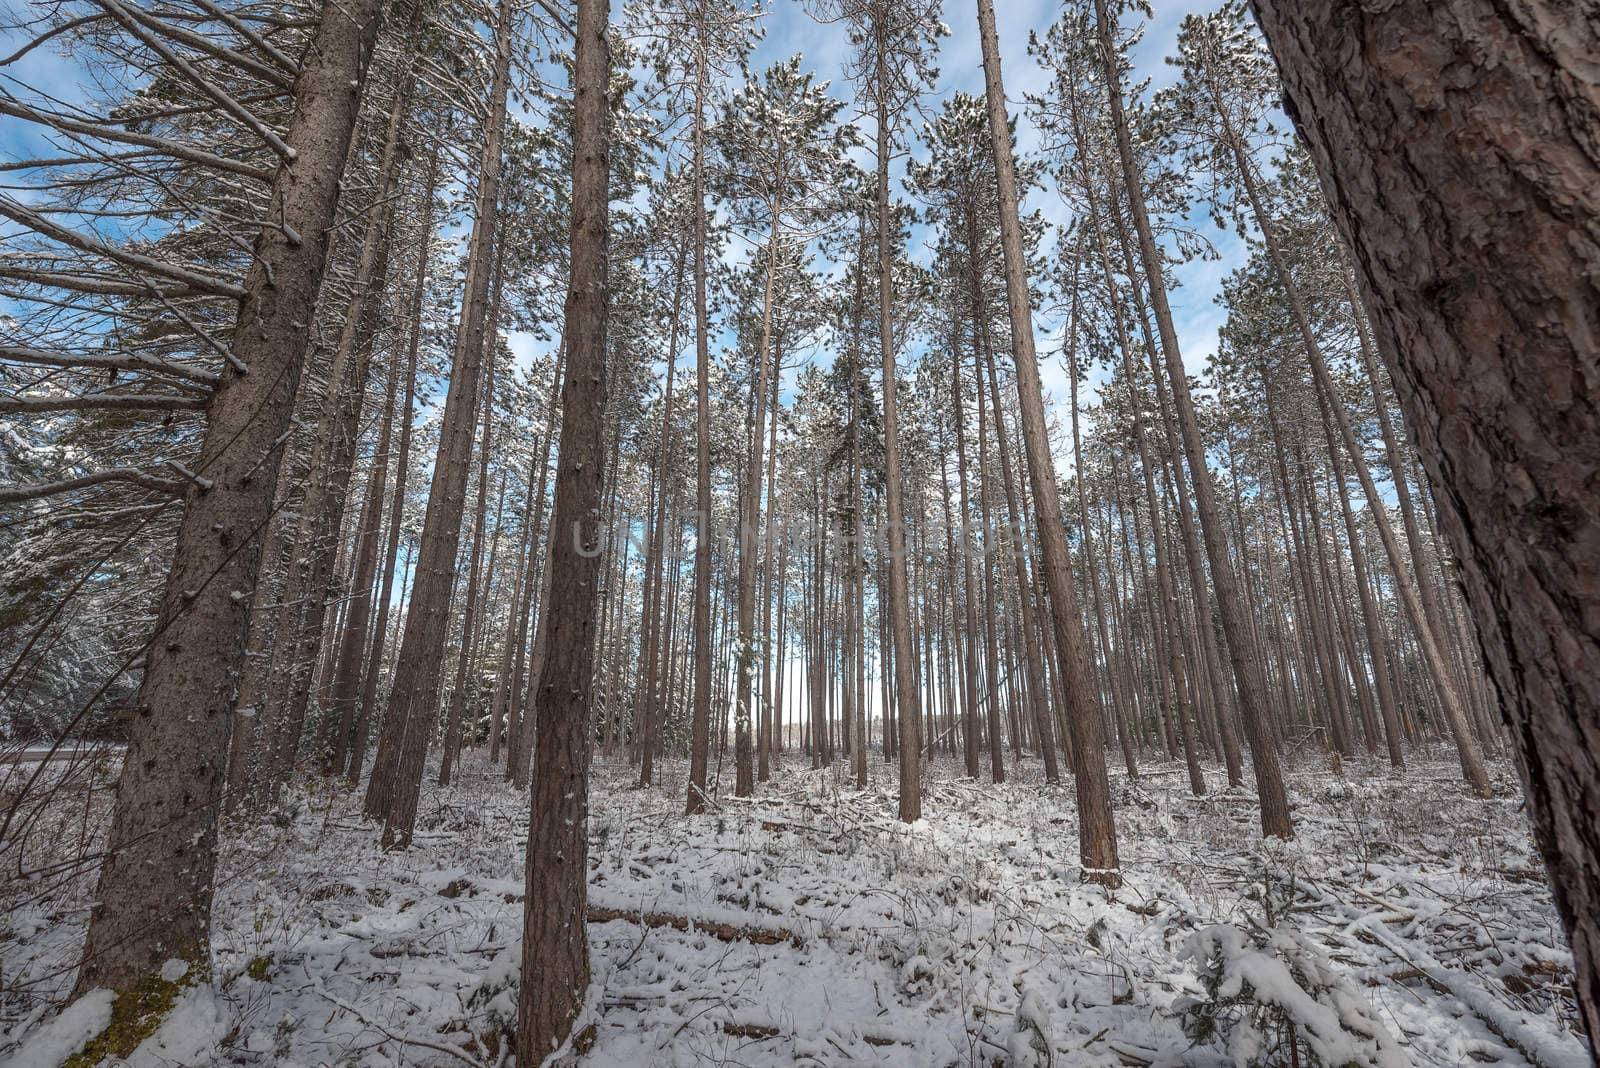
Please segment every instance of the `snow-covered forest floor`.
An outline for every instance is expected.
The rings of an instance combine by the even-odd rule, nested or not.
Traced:
[[[682,817],[683,769],[670,763],[646,791],[626,765],[596,764],[591,817],[590,935],[595,975],[581,1039],[583,1065],[1221,1065],[1285,1034],[1273,1014],[1226,1008],[1211,1038],[1193,1039],[1206,948],[1260,996],[1293,1009],[1302,1041],[1364,1051],[1363,1065],[1587,1064],[1574,1024],[1570,961],[1508,769],[1498,768],[1499,801],[1470,801],[1445,753],[1399,777],[1377,764],[1349,763],[1342,778],[1303,763],[1290,780],[1299,835],[1292,843],[1262,843],[1248,791],[1189,797],[1181,765],[1151,766],[1138,783],[1114,776],[1125,885],[1113,893],[1080,882],[1071,787],[1043,787],[1031,762],[1002,787],[959,778],[953,764],[932,769],[921,823],[897,823],[891,769],[875,763],[867,792],[790,754],[758,797],[697,818]],[[519,958],[527,800],[472,754],[457,786],[425,789],[417,846],[386,855],[354,795],[308,788],[275,821],[228,834],[215,909],[214,983],[189,990],[132,1064],[504,1065]],[[106,1007],[93,996],[53,1018],[71,980],[93,885],[89,871],[64,879],[42,868],[93,844],[104,820],[111,766],[77,775],[36,824],[0,882],[0,1064],[59,1065]],[[1393,1043],[1357,1039],[1375,1021]],[[1292,967],[1317,997],[1296,995]]]

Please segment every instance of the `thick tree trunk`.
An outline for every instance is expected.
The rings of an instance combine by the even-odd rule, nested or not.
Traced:
[[[1120,870],[1105,758],[1101,710],[1092,685],[1080,610],[1072,575],[1064,521],[1043,408],[1042,388],[1035,350],[1030,299],[993,6],[991,0],[978,0],[978,18],[984,61],[988,118],[995,160],[1009,306],[1022,427],[1057,646],[1069,700],[1069,727],[1079,815],[1080,857],[1086,879],[1112,887],[1120,885]]]
[[[587,897],[587,795],[592,746],[593,630],[601,532],[592,529],[602,501],[608,303],[608,108],[606,96],[610,67],[607,0],[579,0],[577,7],[571,233],[571,279],[566,310],[567,365],[548,567],[553,577],[545,613],[548,620],[546,654],[534,705],[539,740],[535,746],[517,1048],[533,1064],[568,1040],[589,984],[589,952],[584,917]]]
[[[207,434],[194,470],[207,482],[190,488],[129,737],[76,992],[106,987],[123,993],[158,977],[168,959],[184,960],[197,975],[209,974],[211,899],[216,858],[217,817],[229,748],[233,691],[241,665],[264,528],[270,516],[283,433],[289,425],[359,103],[359,90],[378,28],[380,4],[375,0],[326,6],[295,85],[295,108],[284,139],[296,152],[278,168],[267,216],[275,221],[258,233],[230,351],[246,371],[228,365],[208,410]]]
[[[1600,111],[1600,8],[1591,0],[1559,6],[1525,0],[1408,0],[1376,10],[1349,1],[1302,4],[1257,0],[1253,3],[1284,78],[1287,104],[1324,178],[1336,219],[1353,253],[1373,326],[1440,504],[1440,521],[1459,561],[1484,654],[1515,743],[1535,831],[1551,872],[1554,897],[1573,944],[1579,994],[1590,1036],[1600,1034],[1600,737],[1600,519],[1592,473],[1600,463],[1600,287],[1594,265],[1600,261],[1600,145],[1593,136]]]

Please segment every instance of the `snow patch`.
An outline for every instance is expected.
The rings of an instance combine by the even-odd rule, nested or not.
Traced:
[[[13,1068],[57,1068],[92,1039],[104,1031],[111,1021],[114,993],[106,989],[96,989],[85,994],[69,1005],[59,1014],[32,1033],[6,1063]]]

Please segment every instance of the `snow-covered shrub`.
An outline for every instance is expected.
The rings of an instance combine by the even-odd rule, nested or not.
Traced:
[[[1055,1062],[1052,1040],[1052,1022],[1048,999],[1040,997],[1036,991],[1027,991],[1022,997],[1015,1019],[1015,1029],[1008,1042],[1009,1065],[1013,1068],[1052,1068]]]
[[[1177,1005],[1186,1032],[1196,1043],[1221,1043],[1240,1068],[1270,1068],[1293,1064],[1316,1068],[1408,1068],[1411,1062],[1397,1042],[1372,1013],[1368,1004],[1315,945],[1291,930],[1219,925],[1198,930],[1187,939],[1180,956],[1196,964],[1204,997],[1180,999]]]
[[[468,1015],[467,1028],[484,1049],[498,1051],[502,1045],[514,1046],[516,1032],[521,971],[521,941],[513,939],[511,945],[497,953],[481,974],[479,983],[468,996],[465,1004]]]

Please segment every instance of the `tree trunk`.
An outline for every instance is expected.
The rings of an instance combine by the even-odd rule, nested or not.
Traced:
[[[885,12],[875,7],[873,15],[873,31],[879,38],[876,48],[877,269],[878,273],[880,342],[883,371],[883,421],[888,572],[888,612],[893,654],[899,763],[898,815],[903,822],[912,823],[921,818],[921,759],[916,677],[910,615],[896,395],[896,355],[893,324],[893,266],[890,228],[893,224],[889,188],[890,145],[889,78],[885,53]]]
[[[973,351],[974,382],[977,399],[978,487],[979,527],[983,540],[983,549],[979,563],[985,611],[983,615],[985,687],[982,702],[985,739],[988,746],[992,782],[1004,784],[1005,778],[1000,712],[1001,684],[997,629],[999,608],[994,581],[994,546],[996,532],[992,517],[988,449],[987,404],[982,367],[981,339],[987,334],[982,322],[984,311],[979,295],[973,291],[974,326]]]
[[[355,726],[362,665],[371,626],[373,594],[377,583],[378,560],[383,541],[383,512],[401,369],[401,360],[395,354],[390,357],[382,410],[379,418],[378,437],[369,469],[355,534],[357,545],[347,612],[340,636],[332,689],[326,714],[337,723],[329,770],[342,773],[349,760],[352,736]]]
[[[779,251],[782,200],[770,205],[771,227],[768,243],[757,372],[751,395],[753,412],[738,534],[737,638],[735,698],[735,796],[748,797],[754,793],[752,688],[757,660],[754,635],[757,561],[760,549],[761,502],[764,447],[766,443],[765,423],[771,362],[774,287]]]
[[[1194,495],[1240,698],[1240,703],[1254,763],[1263,832],[1273,837],[1291,838],[1293,828],[1277,754],[1268,726],[1264,675],[1252,637],[1217,511],[1204,451],[1165,291],[1162,261],[1151,229],[1121,99],[1121,75],[1112,44],[1112,30],[1104,0],[1094,0],[1112,122],[1150,296],[1159,329],[1182,440],[1192,476]]]
[[[1071,707],[1068,720],[1079,814],[1080,858],[1086,879],[1111,887],[1121,885],[1114,820],[1111,807],[1099,700],[1091,699],[1092,683],[1084,641],[1081,613],[1073,581],[1065,528],[1043,406],[1042,389],[1035,350],[1030,296],[992,0],[978,0],[978,17],[984,62],[988,118],[995,160],[1002,239],[1022,427],[1058,651]]]
[[[671,434],[671,422],[682,296],[685,250],[681,245],[674,268],[673,302],[668,333],[667,365],[662,404],[661,430],[658,440],[656,465],[659,488],[655,511],[650,524],[650,541],[643,599],[645,637],[642,641],[643,674],[641,688],[637,697],[639,731],[635,743],[639,749],[641,787],[653,782],[654,756],[651,743],[661,713],[657,697],[657,681],[660,674],[664,574],[665,558],[672,553],[667,547],[669,485],[674,439]]]
[[[452,367],[441,422],[440,444],[433,474],[394,685],[386,714],[403,725],[395,778],[385,818],[384,843],[409,845],[428,743],[433,733],[470,464],[486,329],[502,165],[501,154],[511,62],[514,8],[511,0],[499,0],[494,31],[495,57],[483,144],[480,151],[467,272]]]
[[[965,413],[963,401],[960,351],[957,335],[953,329],[951,339],[952,421],[955,425],[960,514],[960,547],[963,571],[964,639],[964,665],[962,675],[962,729],[966,774],[975,781],[978,777],[980,756],[978,746],[977,713],[977,594],[973,565],[973,533],[971,520],[965,435]]]
[[[693,129],[694,294],[696,329],[696,461],[697,481],[692,633],[694,673],[689,779],[687,789],[686,814],[703,813],[706,801],[711,703],[712,648],[710,595],[712,504],[711,481],[709,373],[710,369],[706,250],[708,221],[705,203],[705,127],[704,112],[708,73],[707,66],[708,28],[702,23],[697,26]]]
[[[276,675],[288,688],[276,699],[269,695],[268,708],[279,724],[271,766],[272,786],[287,781],[295,765],[311,705],[312,668],[322,641],[328,600],[334,586],[336,560],[359,436],[374,337],[381,323],[381,298],[385,287],[401,149],[400,140],[412,89],[408,50],[398,58],[402,83],[394,89],[379,165],[376,195],[368,210],[354,286],[339,333],[334,364],[318,428],[318,440],[304,504],[302,534],[285,597],[291,611],[289,626],[280,628],[287,640],[280,653],[283,670]],[[330,716],[324,719],[318,763],[329,772],[335,732],[328,726],[338,721]]]
[[[1334,215],[1354,255],[1372,325],[1440,504],[1440,522],[1457,555],[1491,676],[1516,745],[1530,813],[1560,912],[1572,941],[1579,997],[1590,1036],[1600,1035],[1600,800],[1600,633],[1600,514],[1595,507],[1592,472],[1600,461],[1600,386],[1594,339],[1600,332],[1599,239],[1593,226],[1600,186],[1600,151],[1592,136],[1600,94],[1592,58],[1600,52],[1600,14],[1592,0],[1561,10],[1527,0],[1402,1],[1375,12],[1348,1],[1304,5],[1258,0],[1253,4],[1285,78],[1286,101],[1328,187]]]
[[[439,151],[432,153],[421,221],[416,274],[409,300],[409,329],[405,394],[401,410],[399,453],[389,516],[387,546],[370,647],[366,657],[346,778],[352,786],[360,780],[388,635],[388,624],[398,552],[402,537],[402,525],[410,463],[413,410],[429,261],[428,252],[433,233],[434,203],[439,177]],[[376,764],[363,805],[366,815],[376,817],[383,809],[373,791],[386,779],[392,783],[392,765],[381,778]]]
[[[495,364],[497,343],[497,329],[503,280],[503,243],[497,251],[494,284],[483,351],[480,357],[484,365],[483,410],[479,451],[479,476],[463,611],[461,647],[446,723],[438,784],[444,786],[450,783],[453,766],[458,754],[466,708],[466,692],[473,660],[473,645],[479,623],[479,587],[489,488],[489,464],[493,429]]]
[[[535,748],[519,1002],[518,1049],[533,1064],[571,1038],[569,1033],[588,992],[589,960],[585,915],[587,895],[587,795],[592,746],[593,629],[602,532],[585,530],[599,512],[603,491],[608,293],[608,109],[606,91],[609,81],[608,0],[578,0],[574,73],[573,165],[571,207],[571,279],[566,308],[567,368],[547,570],[553,577],[545,614],[551,620],[535,704],[538,742]]]
[[[106,987],[123,993],[158,978],[167,959],[184,960],[197,975],[210,974],[210,908],[216,859],[217,816],[229,748],[233,691],[241,665],[264,528],[271,514],[282,436],[289,425],[359,104],[359,93],[381,17],[378,0],[355,0],[325,9],[295,84],[295,107],[284,139],[296,154],[279,165],[266,214],[275,222],[258,233],[230,350],[245,372],[228,365],[207,411],[208,427],[195,470],[206,483],[190,487],[134,716],[75,993]]]

